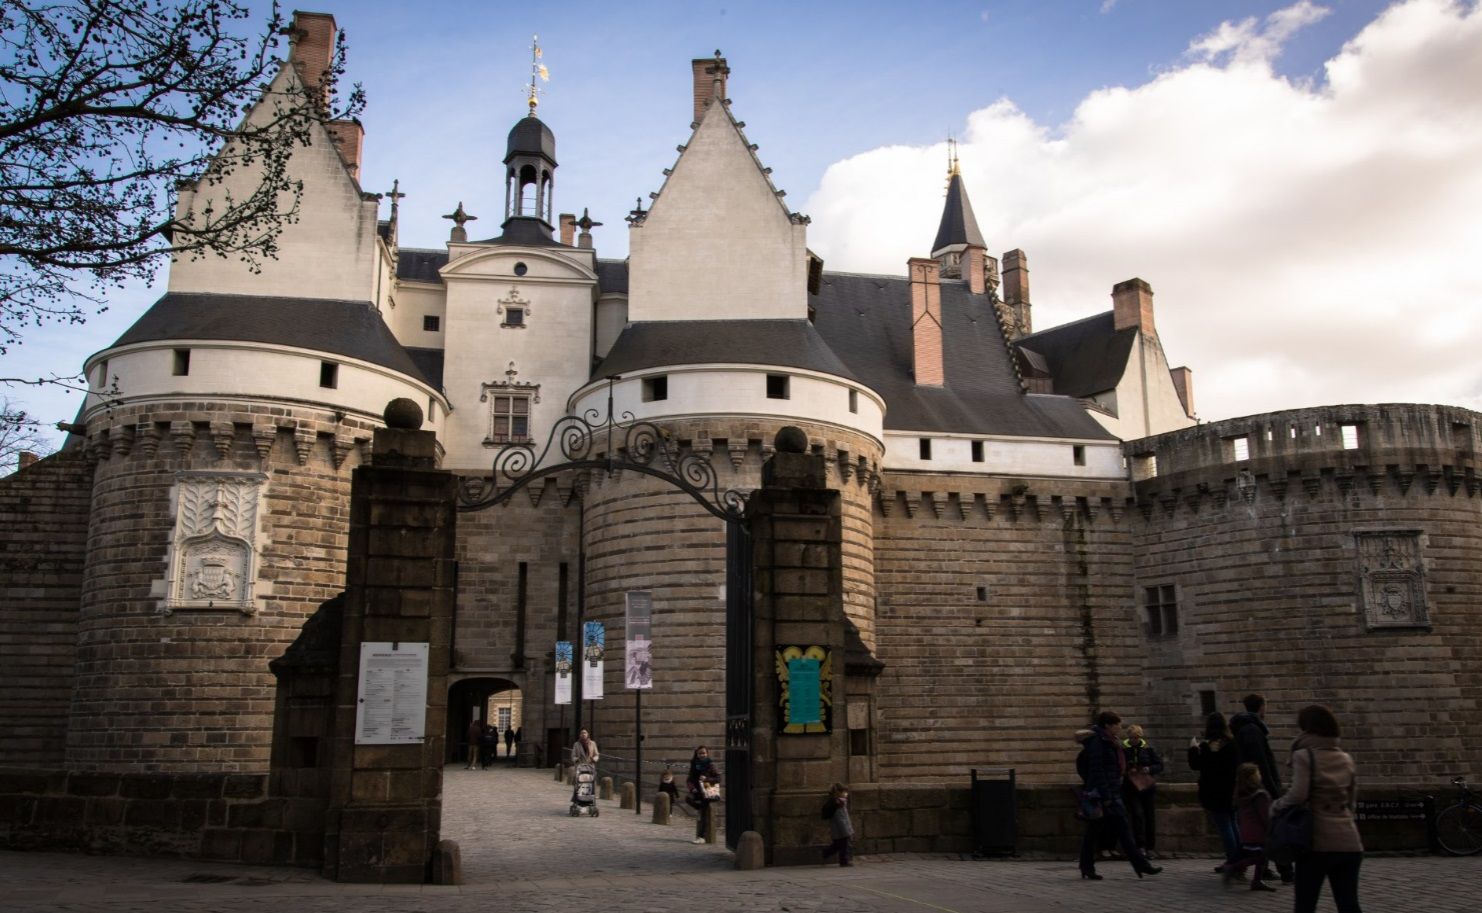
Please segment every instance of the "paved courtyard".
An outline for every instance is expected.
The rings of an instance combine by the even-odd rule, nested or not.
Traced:
[[[120,913],[183,913],[187,911],[239,911],[404,913],[556,911],[746,913],[933,913],[1155,913],[1159,911],[1290,911],[1290,889],[1258,897],[1244,890],[1222,891],[1207,858],[1167,859],[1163,875],[1138,881],[1126,865],[1103,864],[1103,883],[1080,882],[1073,862],[1029,860],[975,861],[953,857],[902,855],[860,858],[850,870],[835,866],[736,871],[724,846],[692,846],[693,819],[678,818],[666,828],[605,801],[599,818],[572,819],[565,814],[569,791],[544,771],[505,769],[473,772],[450,768],[446,777],[445,835],[460,841],[467,884],[458,887],[337,885],[304,870],[44,853],[0,852],[0,910]],[[1426,913],[1475,913],[1482,858],[1458,859],[1421,856],[1366,859],[1361,894],[1366,912],[1419,911]]]

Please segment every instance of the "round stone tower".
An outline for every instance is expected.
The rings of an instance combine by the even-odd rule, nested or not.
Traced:
[[[261,772],[268,766],[275,681],[267,669],[319,604],[344,589],[350,472],[364,457],[387,400],[402,395],[422,404],[437,396],[368,303],[167,294],[117,342],[88,360],[85,370],[94,387],[83,415],[87,454],[96,464],[66,762],[73,770]]]

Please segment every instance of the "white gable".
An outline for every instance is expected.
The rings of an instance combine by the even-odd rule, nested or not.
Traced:
[[[791,218],[724,105],[711,104],[645,219],[630,231],[629,321],[757,318],[806,319],[806,226]]]

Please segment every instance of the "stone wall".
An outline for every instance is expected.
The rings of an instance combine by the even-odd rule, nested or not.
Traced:
[[[877,740],[881,781],[966,781],[971,767],[1013,767],[1022,783],[1064,783],[1074,779],[1072,734],[1100,707],[1114,707],[1132,719],[1143,703],[1131,593],[1132,537],[1127,484],[886,473],[880,484],[875,513],[880,635]]]
[[[322,855],[323,803],[314,799],[267,798],[267,775],[240,774],[118,774],[0,769],[0,845],[10,849],[60,849],[116,854],[177,856],[249,863],[315,865]]]
[[[1482,416],[1465,410],[1430,406],[1341,406],[1269,414],[1206,425],[1125,445],[1129,457],[1146,471],[1152,456],[1158,474],[1137,483],[1135,584],[1146,664],[1142,687],[1149,696],[1148,713],[1163,744],[1174,746],[1198,729],[1203,700],[1227,714],[1239,710],[1240,696],[1253,691],[1266,695],[1273,744],[1283,760],[1299,708],[1314,701],[1331,705],[1345,729],[1345,744],[1357,760],[1361,783],[1435,788],[1456,774],[1482,766],[1482,750],[1472,737],[1482,718],[1482,495],[1476,456]],[[1146,614],[1147,589],[1172,586],[1176,599],[1178,632],[1153,632]]]
[[[0,764],[28,766],[60,764],[65,750],[68,703],[72,686],[76,647],[78,604],[88,531],[92,468],[79,452],[53,455],[0,480],[0,668],[7,670],[0,683]]]
[[[71,770],[263,772],[267,771],[275,685],[266,665],[294,639],[305,619],[324,601],[343,589],[350,472],[371,437],[371,427],[310,410],[181,402],[114,410],[105,426],[89,429],[87,452],[98,464],[92,493],[94,514],[81,595],[76,677],[66,761]],[[164,602],[179,488],[183,471],[227,472],[264,480],[256,506],[255,544],[260,560],[253,584],[257,598],[247,611],[232,607],[169,607]],[[201,507],[207,518],[236,507],[209,503]]]

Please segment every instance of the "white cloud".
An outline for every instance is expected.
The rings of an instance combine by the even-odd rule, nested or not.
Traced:
[[[1021,246],[1030,258],[1037,328],[1107,309],[1114,282],[1140,275],[1156,290],[1158,325],[1170,360],[1195,368],[1197,405],[1206,420],[1321,403],[1404,401],[1450,402],[1482,409],[1482,255],[1482,42],[1482,13],[1475,3],[1411,0],[1383,12],[1327,63],[1322,84],[1293,83],[1269,67],[1287,37],[1325,11],[1303,2],[1257,22],[1226,24],[1193,42],[1203,50],[1142,86],[1101,89],[1084,98],[1067,124],[1039,125],[1006,98],[971,113],[960,145],[961,165],[982,231],[996,252]],[[832,165],[805,210],[813,217],[809,243],[836,269],[900,274],[907,256],[925,254],[940,215],[943,149],[935,145],[875,149]]]
[[[1118,0],[1103,0],[1098,11],[1102,14],[1108,14],[1113,10]]]

